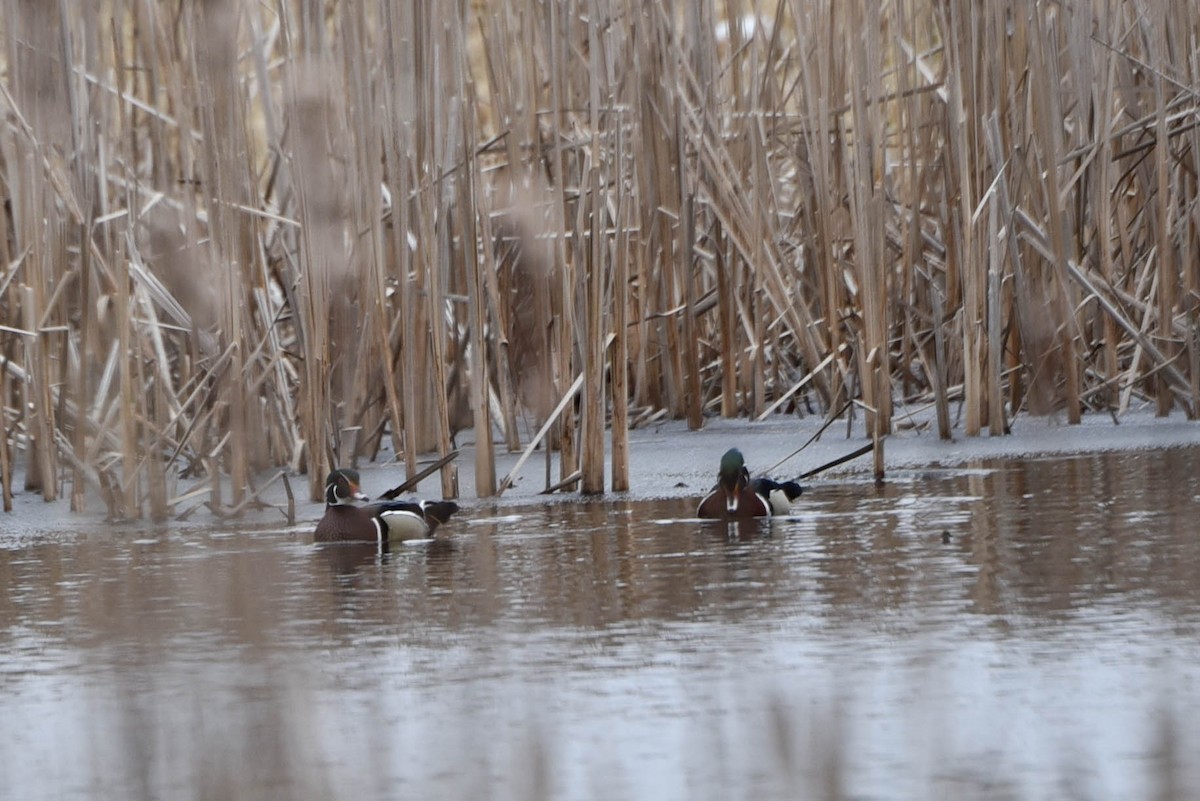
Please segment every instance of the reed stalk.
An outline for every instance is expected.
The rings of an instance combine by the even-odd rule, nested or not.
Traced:
[[[0,325],[4,333],[3,455],[48,499],[62,487],[78,510],[97,487],[115,516],[186,514],[202,490],[214,507],[246,508],[258,472],[279,466],[308,472],[311,498],[334,461],[376,458],[385,445],[415,473],[420,452],[449,452],[460,428],[474,428],[476,491],[495,488],[494,426],[514,452],[543,426],[579,375],[580,401],[559,408],[545,445],[558,453],[558,483],[579,473],[584,491],[603,491],[604,449],[612,448],[614,489],[627,486],[627,427],[671,415],[701,428],[707,415],[822,413],[856,399],[873,442],[890,433],[893,401],[934,404],[941,437],[952,435],[951,398],[961,398],[965,433],[1002,433],[1017,415],[1120,413],[1138,404],[1195,417],[1200,401],[1198,320],[1196,63],[1185,56],[1200,24],[1183,4],[907,4],[782,0],[674,5],[613,0],[505,0],[484,4],[398,0],[317,8],[300,0],[160,4],[110,0],[103,14],[77,15],[64,1],[3,0],[0,161],[6,213],[0,216]],[[456,493],[454,465],[445,465],[441,491]]]
[[[616,230],[613,261],[613,274],[609,296],[612,313],[613,344],[609,361],[610,383],[609,403],[611,411],[610,439],[611,485],[614,492],[627,492],[630,488],[629,440],[629,348],[628,344],[630,275],[629,270],[629,219],[624,182],[618,182],[614,203],[613,220]],[[617,176],[626,174],[627,149],[624,144],[626,134],[623,127],[615,133],[615,146],[614,161]],[[627,116],[622,112],[619,117]]]
[[[10,444],[11,439],[8,409],[0,409],[0,494],[5,512],[11,512],[13,508],[13,492],[12,488],[13,468],[12,452]],[[5,369],[0,370],[0,392],[4,398],[9,398],[12,390],[8,367],[10,359],[7,354],[8,348],[6,342],[3,354],[0,354]]]
[[[488,356],[489,346],[486,335],[488,304],[488,290],[482,271],[488,268],[482,262],[474,245],[476,240],[474,220],[469,220],[466,229],[468,246],[464,253],[468,276],[468,300],[472,349],[471,404],[474,413],[473,422],[476,437],[475,482],[477,494],[482,497],[494,495],[496,491],[496,476],[491,417],[492,403],[490,360]],[[474,201],[477,184],[475,180],[465,180],[460,183],[460,206],[467,209],[476,209]],[[469,164],[474,160],[464,155],[464,161]]]

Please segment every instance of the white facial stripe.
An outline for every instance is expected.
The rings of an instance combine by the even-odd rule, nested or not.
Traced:
[[[359,501],[370,500],[367,496],[354,486],[342,481],[328,483],[325,488],[327,505],[354,505]],[[347,494],[343,494],[342,490],[346,490]]]

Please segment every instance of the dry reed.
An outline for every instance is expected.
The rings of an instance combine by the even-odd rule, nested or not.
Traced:
[[[344,4],[108,0],[103,13],[73,15],[66,3],[4,0],[0,246],[0,466],[6,503],[15,459],[47,501],[67,486],[74,509],[96,488],[114,516],[184,514],[202,496],[218,512],[250,502],[253,476],[274,465],[308,472],[310,496],[331,463],[375,458],[386,438],[414,473],[420,452],[450,453],[460,429],[476,431],[475,485],[483,495],[497,490],[493,439],[515,452],[540,427],[558,456],[558,483],[603,492],[605,451],[612,451],[612,489],[628,487],[627,427],[666,414],[702,427],[705,414],[823,413],[856,399],[876,443],[891,431],[894,405],[934,404],[941,436],[949,436],[957,400],[967,434],[1004,432],[1018,414],[1121,412],[1137,403],[1194,417],[1200,409],[1196,92],[1198,19],[1186,3],[1039,3],[701,2],[683,5],[605,0]],[[442,469],[442,493],[457,493],[455,466]]]

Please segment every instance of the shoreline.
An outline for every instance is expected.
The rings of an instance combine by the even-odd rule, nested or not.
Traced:
[[[713,484],[720,455],[731,446],[740,448],[752,473],[787,479],[846,455],[868,442],[860,413],[847,431],[847,421],[838,420],[799,454],[791,455],[822,427],[823,418],[782,416],[758,422],[742,419],[709,418],[701,430],[689,431],[685,421],[671,420],[629,431],[630,492],[608,492],[594,499],[645,500],[702,496]],[[1010,435],[967,437],[956,427],[951,441],[938,440],[932,414],[896,415],[896,423],[905,426],[884,440],[885,479],[895,472],[932,467],[958,467],[978,460],[1082,456],[1102,452],[1155,450],[1182,447],[1200,447],[1200,422],[1187,420],[1181,411],[1163,419],[1138,409],[1118,419],[1096,414],[1085,416],[1078,426],[1053,418],[1021,417],[1012,422]],[[262,500],[275,508],[253,509],[236,518],[222,519],[202,508],[185,521],[170,519],[158,524],[148,520],[106,521],[101,500],[90,496],[84,513],[71,512],[66,497],[47,504],[39,494],[14,490],[14,512],[0,514],[0,546],[26,537],[68,532],[83,533],[117,530],[204,528],[270,525],[273,521],[285,528],[286,493],[280,481],[262,494]],[[466,511],[565,502],[580,498],[574,490],[541,495],[545,482],[545,456],[538,450],[524,464],[514,483],[501,497],[475,498],[474,441],[466,430],[457,460],[460,503]],[[358,464],[365,491],[373,496],[404,481],[405,470],[383,449],[375,462]],[[291,478],[296,498],[296,527],[301,530],[319,519],[324,508],[301,495],[304,479]],[[868,453],[804,482],[871,475],[872,460]],[[496,450],[496,479],[499,484],[522,454]],[[436,474],[421,481],[415,496],[429,499],[439,494],[440,480]],[[256,477],[260,486],[277,473],[272,469]],[[23,485],[23,470],[14,472],[14,488]],[[606,455],[606,484],[611,476],[611,460]],[[421,458],[422,465],[434,461],[432,453]],[[557,481],[557,454],[552,463]]]

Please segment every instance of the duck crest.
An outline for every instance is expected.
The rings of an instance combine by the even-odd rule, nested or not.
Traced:
[[[334,470],[327,476],[325,486],[325,501],[327,506],[355,505],[357,501],[365,501],[370,499],[360,490],[360,477],[358,471],[347,468],[340,468]]]

